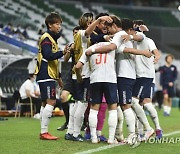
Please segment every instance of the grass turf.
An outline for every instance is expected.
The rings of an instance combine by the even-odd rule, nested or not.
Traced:
[[[55,129],[64,123],[64,117],[56,117],[52,118],[49,127],[49,132],[56,136],[60,136],[60,139],[56,141],[50,141],[40,140],[39,137],[40,125],[38,120],[31,118],[15,118],[7,118],[10,120],[4,121],[0,121],[0,153],[3,154],[44,154],[44,153],[49,154],[61,154],[65,153],[69,154],[88,150],[93,149],[107,145],[107,143],[91,144],[89,140],[82,143],[78,142],[68,141],[64,140],[64,135],[66,131],[58,131]],[[179,154],[180,141],[177,143],[141,143],[141,145],[133,149],[126,145],[115,147],[94,153],[113,153],[111,154],[120,153],[129,153],[134,154],[138,153],[139,154],[144,153],[148,154],[156,153],[161,154],[168,153]],[[158,111],[161,126],[163,129],[164,134],[179,130],[180,130],[180,112],[177,108],[173,108],[170,117],[164,117],[162,111]],[[103,133],[107,138],[108,132],[107,118],[104,126]],[[180,139],[180,134],[175,134],[177,135],[168,136],[168,138],[175,138],[179,137]],[[124,125],[124,135],[127,136],[127,130],[125,122]],[[154,128],[154,126],[151,120],[148,115],[149,121]],[[84,132],[81,133],[84,134]]]

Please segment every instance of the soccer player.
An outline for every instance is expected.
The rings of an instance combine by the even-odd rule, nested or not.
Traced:
[[[177,70],[176,66],[172,64],[173,60],[174,60],[174,56],[172,54],[168,54],[165,58],[166,64],[164,66],[160,67],[160,84],[162,85],[164,98],[163,102],[164,116],[169,116],[170,114],[172,102],[172,97],[176,96],[175,95],[174,87],[174,83],[177,78]]]
[[[141,102],[142,100],[142,105],[144,105],[144,108],[149,112],[154,123],[156,128],[156,134],[157,138],[162,138],[162,131],[160,126],[158,117],[157,112],[155,108],[152,104],[153,83],[153,78],[155,77],[155,73],[154,62],[158,61],[160,57],[160,54],[153,40],[145,36],[142,32],[138,32],[134,31],[134,35],[130,36],[129,38],[125,38],[128,40],[131,37],[131,40],[134,40],[134,46],[138,49],[149,49],[155,57],[148,58],[144,56],[140,55],[135,56],[136,68],[136,75],[137,77],[135,85],[133,89],[133,97],[134,109],[137,110],[136,105],[140,99]],[[143,29],[138,27],[138,25],[142,27],[143,24],[144,30],[149,30],[146,26],[143,21],[139,20],[134,22],[137,29]],[[145,132],[144,140],[145,139],[146,140],[153,134],[154,130],[150,129]],[[143,129],[139,129],[139,135],[141,136],[144,134],[142,130]],[[148,125],[144,126],[147,127]]]
[[[75,89],[76,94],[75,94],[74,98],[76,101],[75,106],[74,104],[73,110],[70,109],[71,113],[72,111],[71,115],[73,115],[74,119],[75,120],[71,122],[74,123],[74,127],[70,129],[68,126],[68,130],[66,136],[65,134],[65,139],[67,139],[75,141],[84,141],[84,139],[80,133],[82,122],[84,118],[84,113],[87,107],[88,90],[89,84],[89,74],[88,63],[86,63],[84,67],[83,65],[82,72],[83,80],[81,83],[77,83],[77,85]],[[96,20],[93,23],[93,14],[91,13],[86,13],[82,15],[79,20],[79,24],[81,28],[74,36],[74,47],[75,59],[75,63],[77,63],[82,54],[87,48],[90,44],[89,37],[92,32],[96,27],[102,20],[111,21],[111,18],[107,16],[101,17]],[[76,76],[74,73],[72,78],[76,80]]]
[[[75,85],[74,84],[73,80],[72,79],[72,69],[75,63],[74,60],[74,52],[73,47],[74,49],[74,43],[70,43],[72,44],[68,44],[66,47],[67,50],[66,51],[64,54],[64,60],[65,62],[69,61],[70,58],[72,58],[72,61],[70,70],[66,78],[65,84],[62,91],[60,98],[61,98],[62,105],[66,120],[64,124],[60,127],[59,127],[56,129],[62,131],[66,129],[67,129],[67,124],[68,126],[69,120],[69,118],[73,117],[69,115],[70,111],[69,113],[69,106],[74,106],[74,101],[73,97],[74,93],[74,89],[73,91]],[[81,26],[76,26],[73,30],[73,35],[74,35],[79,31],[80,27]],[[71,123],[69,124],[70,126],[71,124]],[[72,107],[71,108],[72,110]]]
[[[117,95],[117,82],[115,68],[115,50],[113,51],[108,53],[102,54],[95,54],[90,57],[88,61],[89,61],[91,73],[90,76],[90,95],[91,107],[89,117],[89,124],[91,133],[91,137],[92,143],[97,143],[99,142],[96,129],[97,127],[97,117],[100,105],[102,101],[103,94],[104,94],[106,101],[108,105],[109,113],[108,123],[109,127],[109,137],[107,142],[110,144],[116,144],[118,143],[114,136],[115,136],[115,132],[117,123],[117,100],[118,102]],[[87,62],[87,58],[85,54],[86,53],[84,53],[77,64],[76,65],[77,74],[78,80],[81,80],[81,76],[78,70],[81,66]],[[93,48],[109,44],[108,42],[102,42],[89,47]]]
[[[52,13],[48,14],[45,20],[45,24],[46,24],[48,30],[40,37],[39,44],[39,51],[37,57],[37,64],[36,68],[35,73],[37,76],[37,81],[39,84],[42,102],[42,105],[40,110],[41,122],[41,128],[40,139],[49,140],[57,140],[58,138],[59,137],[52,136],[48,131],[48,127],[56,101],[56,82],[59,78],[59,64],[58,59],[62,57],[63,56],[63,52],[62,51],[58,51],[58,47],[57,40],[60,36],[60,33],[62,21],[60,15],[55,12],[50,12]]]

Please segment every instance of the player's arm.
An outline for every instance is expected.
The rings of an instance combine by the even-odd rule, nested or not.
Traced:
[[[71,45],[67,44],[64,49],[64,61],[67,62],[68,62],[68,61],[71,57],[71,52],[73,52],[74,44],[74,43],[70,44]]]
[[[100,17],[96,20],[90,25],[88,27],[85,31],[85,36],[87,37],[91,36],[90,35],[96,27],[101,21],[106,21],[110,23],[111,21],[112,23],[112,21],[111,17],[107,16],[103,16],[101,17]]]
[[[78,62],[75,66],[75,72],[77,77],[77,81],[80,83],[81,83],[83,79],[82,78],[81,74],[83,65],[84,65],[82,62],[78,61]]]
[[[137,55],[143,55],[149,58],[153,55],[152,54],[149,50],[140,50],[132,48],[128,48],[124,47],[124,49],[120,49],[124,52],[122,53],[129,53]]]
[[[52,44],[48,38],[47,37],[44,41],[43,40],[41,44],[42,50],[42,54],[44,59],[48,61],[50,61],[61,58],[63,56],[63,52],[61,51],[59,51],[55,53],[52,52]]]
[[[161,54],[158,49],[154,49],[152,52],[154,56],[154,63],[156,64],[159,60],[161,56]]]
[[[123,35],[121,36],[124,41],[131,41],[132,40],[140,42],[144,39],[144,36],[139,34],[135,34],[131,35]]]
[[[111,44],[102,46],[95,48],[92,47],[92,48],[86,50],[86,54],[87,56],[91,56],[92,54],[101,53],[107,53],[117,49],[117,48],[116,44],[112,43]]]

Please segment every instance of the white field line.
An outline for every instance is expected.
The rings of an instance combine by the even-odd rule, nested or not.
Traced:
[[[94,149],[92,149],[85,151],[74,153],[77,154],[90,154],[94,152],[97,152],[108,149],[119,146],[126,145],[124,144],[114,144],[110,145],[104,146]],[[180,133],[180,129],[179,131],[175,131],[165,134],[163,134],[163,137],[171,136],[172,135],[179,134]]]

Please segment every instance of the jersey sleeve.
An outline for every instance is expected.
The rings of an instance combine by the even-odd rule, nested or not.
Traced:
[[[112,43],[113,43],[117,46],[117,50],[121,45],[122,44],[121,33],[119,32],[115,34],[111,42]]]
[[[157,49],[157,48],[154,41],[152,39],[148,39],[148,43],[149,49],[151,52],[156,49]]]
[[[87,57],[84,51],[82,55],[79,60],[79,61],[84,64],[87,62]]]

